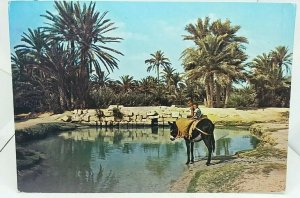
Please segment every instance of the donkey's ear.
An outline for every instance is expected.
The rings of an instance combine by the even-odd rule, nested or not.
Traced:
[[[173,122],[174,126],[176,123],[174,120]]]
[[[174,124],[172,122],[168,121],[168,124],[170,125]]]

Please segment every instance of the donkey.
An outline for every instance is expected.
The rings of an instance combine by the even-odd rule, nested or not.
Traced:
[[[208,158],[206,164],[208,166],[210,165],[212,152],[214,152],[215,148],[214,129],[214,125],[211,120],[205,118],[201,120],[200,120],[191,134],[191,137],[189,138],[185,136],[184,137],[187,149],[187,160],[186,164],[193,163],[194,163],[194,152],[193,154],[194,148],[194,142],[198,142],[202,140],[203,140],[208,150]],[[178,127],[175,122],[171,123],[172,122],[169,122],[170,128],[170,140],[173,141],[178,137],[179,132]]]

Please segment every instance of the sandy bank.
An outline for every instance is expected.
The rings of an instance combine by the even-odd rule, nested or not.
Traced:
[[[252,125],[250,128],[251,133],[262,139],[260,145],[255,149],[251,151],[237,153],[235,156],[225,157],[221,159],[213,158],[211,167],[205,166],[205,160],[201,160],[192,165],[189,166],[188,169],[178,181],[171,184],[170,189],[171,192],[282,192],[285,190],[286,176],[287,138],[288,134],[288,125],[283,123],[262,123]]]

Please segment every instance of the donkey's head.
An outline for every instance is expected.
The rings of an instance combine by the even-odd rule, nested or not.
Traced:
[[[175,122],[168,122],[170,127],[170,140],[173,141],[175,140],[178,134],[178,128]]]

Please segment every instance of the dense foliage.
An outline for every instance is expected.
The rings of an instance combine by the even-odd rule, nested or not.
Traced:
[[[207,17],[203,19],[199,18],[195,24],[188,24],[185,28],[187,34],[182,39],[193,41],[194,45],[183,50],[181,58],[185,73],[178,73],[174,68],[164,52],[159,50],[151,54],[145,62],[145,71],[156,70],[157,77],[150,76],[140,79],[125,74],[116,80],[109,79],[109,74],[119,67],[117,56],[123,56],[118,50],[111,48],[110,44],[122,41],[122,38],[109,35],[117,28],[111,20],[107,18],[107,12],[101,12],[95,9],[95,3],[64,2],[53,2],[58,14],[53,14],[47,11],[43,16],[46,26],[24,32],[21,40],[23,44],[15,46],[15,51],[12,56],[13,81],[15,109],[15,113],[34,111],[51,111],[57,113],[76,108],[99,108],[106,107],[112,104],[119,104],[127,106],[175,105],[185,105],[187,98],[204,104],[209,107],[266,107],[270,106],[285,107],[289,106],[290,90],[290,68],[292,60],[292,55],[286,47],[280,45],[271,51],[258,56],[251,61],[247,60],[246,47],[248,43],[247,38],[238,35],[241,26],[231,24],[228,19],[224,21],[220,20],[212,21]]]

